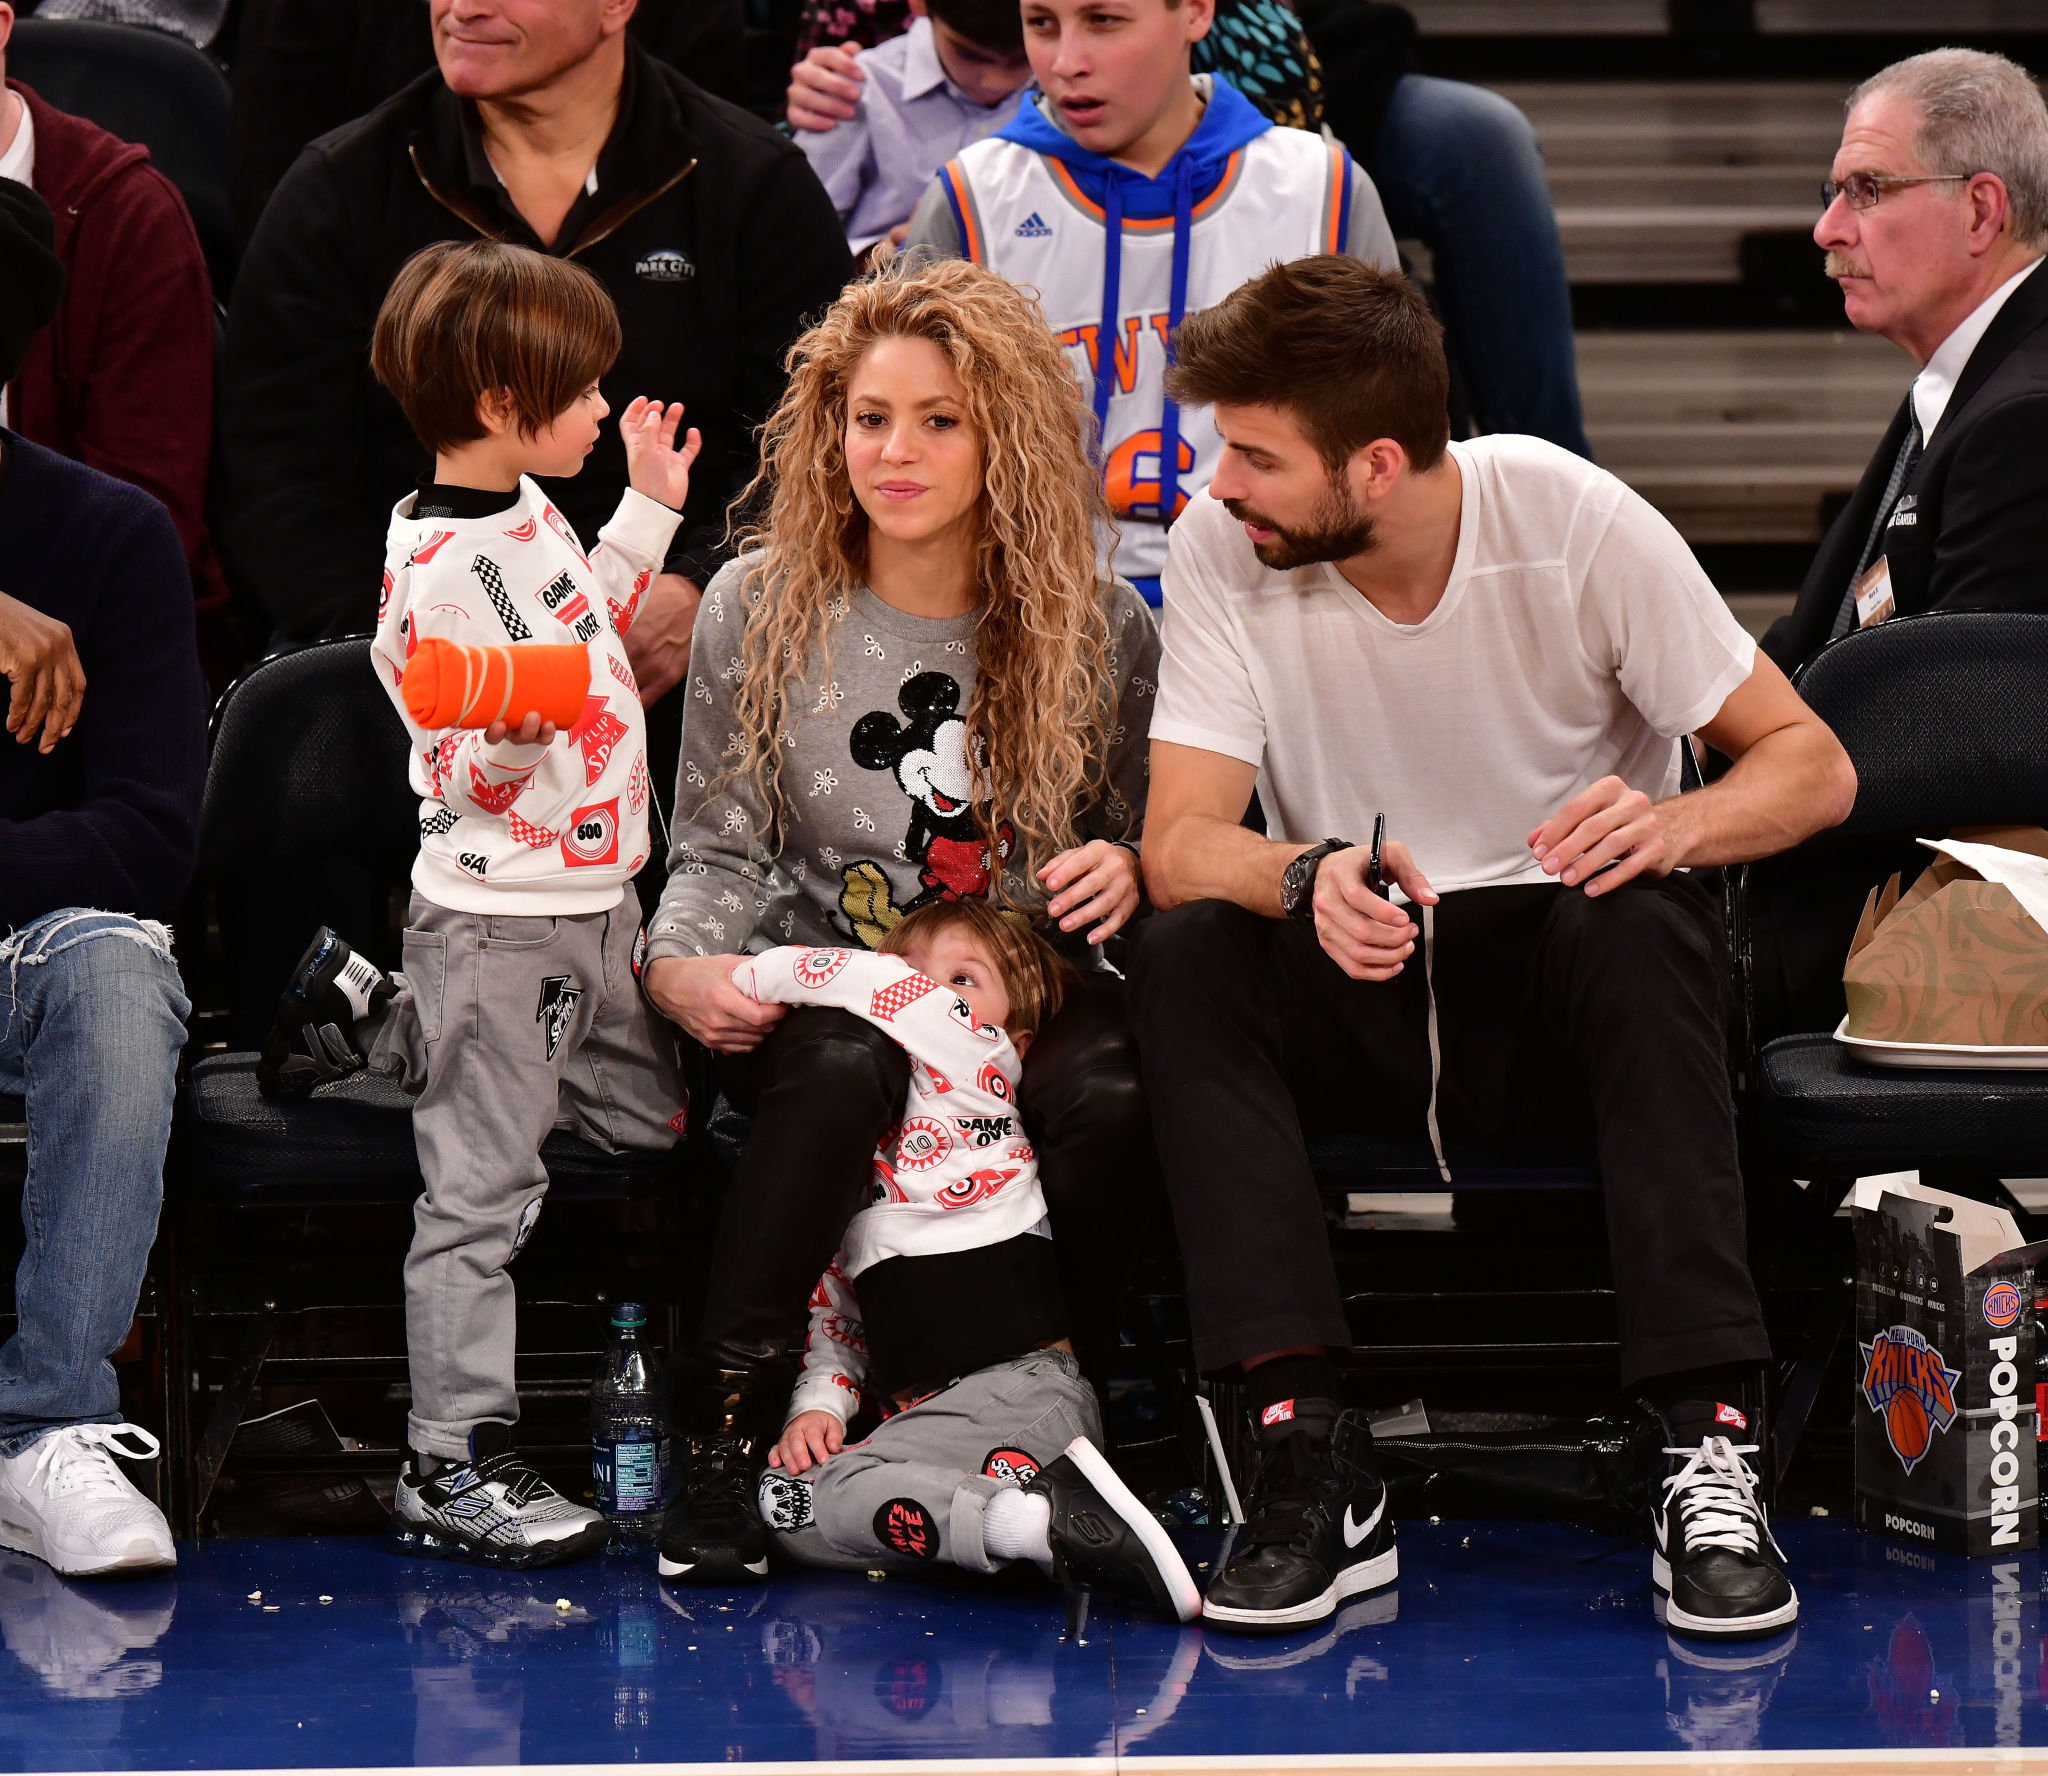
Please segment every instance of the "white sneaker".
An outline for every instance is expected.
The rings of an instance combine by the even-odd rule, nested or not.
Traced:
[[[41,1558],[59,1572],[73,1577],[174,1567],[176,1557],[170,1529],[161,1511],[132,1485],[113,1458],[148,1459],[160,1453],[159,1441],[139,1426],[125,1424],[77,1424],[49,1431],[15,1457],[0,1456],[0,1545]]]

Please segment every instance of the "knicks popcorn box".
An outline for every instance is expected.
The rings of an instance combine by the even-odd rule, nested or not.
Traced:
[[[1938,1550],[1975,1555],[2036,1548],[2038,1540],[2032,1269],[2048,1252],[2048,1242],[2022,1247],[2010,1212],[1919,1185],[1916,1173],[1859,1180],[1852,1200],[1858,1255],[1856,1330],[1855,1468],[1857,1524]]]

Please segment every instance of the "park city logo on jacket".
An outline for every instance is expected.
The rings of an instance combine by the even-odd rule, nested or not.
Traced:
[[[658,283],[680,283],[695,277],[695,267],[686,254],[676,249],[661,249],[649,253],[635,262],[634,270],[637,276]]]
[[[1947,1366],[1940,1352],[1913,1328],[1896,1325],[1879,1332],[1871,1342],[1860,1345],[1863,1363],[1861,1390],[1871,1410],[1882,1416],[1887,1440],[1908,1475],[1931,1448],[1935,1434],[1951,1427],[1960,1412],[1954,1390],[1961,1373]]]

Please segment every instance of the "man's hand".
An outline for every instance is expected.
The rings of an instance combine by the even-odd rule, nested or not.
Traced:
[[[1369,848],[1355,845],[1325,857],[1317,870],[1313,899],[1315,924],[1322,947],[1352,979],[1378,982],[1396,978],[1413,949],[1418,929],[1405,910],[1367,888],[1365,878],[1370,862]],[[1438,897],[1402,842],[1391,841],[1382,846],[1382,874],[1417,904],[1434,905]]]
[[[507,742],[517,745],[549,745],[553,743],[557,730],[553,722],[544,720],[538,712],[529,711],[516,728],[502,718],[489,725],[484,731],[484,741],[493,746]]]
[[[1526,840],[1542,869],[1568,886],[1582,885],[1589,897],[1607,893],[1639,875],[1666,876],[1684,860],[1664,806],[1654,803],[1648,795],[1609,775],[1578,794]]]
[[[639,493],[679,512],[687,500],[691,467],[703,446],[699,430],[692,426],[679,446],[675,439],[685,411],[682,402],[665,404],[636,396],[619,422],[627,458],[629,485]]]
[[[793,66],[786,96],[786,114],[792,128],[821,133],[855,117],[865,75],[859,66],[857,49],[849,45],[828,45],[814,48],[804,60]]]
[[[47,755],[73,730],[87,684],[69,626],[13,598],[0,593],[0,673],[12,682],[5,729],[19,745],[36,741],[40,753]]]
[[[845,1428],[833,1413],[815,1409],[797,1414],[788,1424],[768,1458],[768,1465],[800,1475],[813,1465],[820,1465],[842,1448]]]
[[[742,993],[732,982],[732,971],[745,959],[735,954],[696,958],[666,957],[647,963],[643,975],[643,989],[657,1008],[713,1052],[736,1054],[752,1052],[789,1009],[781,1004],[759,1002]]]
[[[1039,880],[1049,895],[1047,913],[1058,920],[1062,932],[1071,932],[1090,921],[1099,921],[1086,940],[1099,945],[1125,925],[1140,905],[1139,859],[1127,848],[1100,839],[1056,855],[1039,873]]]
[[[651,707],[683,680],[687,673],[694,621],[702,599],[702,589],[681,574],[661,573],[651,583],[623,640],[636,678],[643,707]]]

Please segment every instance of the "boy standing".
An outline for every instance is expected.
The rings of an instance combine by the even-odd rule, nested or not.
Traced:
[[[515,1298],[507,1266],[529,1237],[549,1181],[537,1150],[558,1123],[610,1151],[672,1147],[685,1113],[672,1033],[643,1000],[636,985],[637,910],[627,886],[647,854],[645,723],[622,639],[677,527],[699,434],[672,448],[682,409],[636,399],[621,421],[631,484],[591,555],[530,477],[576,474],[608,410],[596,384],[619,350],[619,322],[604,289],[578,265],[501,242],[430,246],[401,269],[377,319],[372,364],[435,459],[434,481],[398,502],[391,521],[374,662],[408,729],[421,832],[401,978],[391,980],[324,930],[299,962],[262,1060],[265,1090],[300,1094],[364,1066],[402,1077],[410,1091],[424,1190],[405,1272],[412,1403],[392,1534],[405,1551],[513,1567],[553,1564],[603,1547],[603,1517],[559,1496],[513,1452]],[[576,724],[560,734],[536,712],[512,710],[483,730],[424,731],[409,716],[401,688],[408,659],[428,636],[466,644],[583,643],[590,654],[590,690]]]
[[[1308,132],[1276,127],[1224,80],[1190,73],[1191,51],[1213,22],[1213,0],[1023,0],[1026,49],[1040,89],[1006,128],[947,163],[919,205],[905,245],[944,257],[967,257],[1033,289],[1091,393],[1108,500],[1121,532],[1114,566],[1156,607],[1170,524],[1212,476],[1222,444],[1207,410],[1185,414],[1164,389],[1173,333],[1186,314],[1210,307],[1267,266],[1318,253],[1342,253],[1387,270],[1398,265],[1394,241],[1371,181],[1342,148]]]
[[[1032,77],[1015,0],[910,0],[914,17],[906,31],[860,55],[863,89],[853,117],[823,131],[799,131],[796,139],[835,205],[856,256],[886,240],[891,248],[902,244],[913,209],[936,169],[962,148],[1010,122]]]

